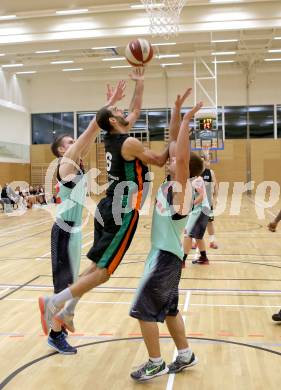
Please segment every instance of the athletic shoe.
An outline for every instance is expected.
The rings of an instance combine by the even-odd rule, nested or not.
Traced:
[[[130,376],[135,380],[140,382],[142,381],[146,381],[153,378],[157,376],[160,376],[166,374],[169,370],[164,360],[162,364],[158,365],[149,360],[149,361],[141,366],[138,370],[131,373]]]
[[[194,260],[192,260],[192,264],[200,264],[202,265],[207,264],[205,265],[209,264],[209,261],[207,257],[203,257],[201,255],[198,259]]]
[[[281,321],[281,311],[280,309],[279,313],[273,314],[272,317],[273,322],[274,321],[279,321],[277,322]]]
[[[55,316],[55,320],[57,321],[64,327],[68,330],[73,333],[75,332],[75,328],[73,320],[74,316],[74,314],[69,314],[67,313],[63,310],[62,310],[56,315]]]
[[[213,249],[218,249],[218,245],[214,242],[210,242],[209,247]]]
[[[272,223],[269,223],[267,227],[268,227],[269,231],[273,232],[277,232],[276,231],[277,224],[274,222],[270,222]]]
[[[62,326],[61,330],[65,337],[66,339],[68,336],[68,332],[66,328],[67,327]]]
[[[192,353],[191,357],[189,360],[189,361],[184,360],[180,355],[178,355],[175,361],[168,365],[169,370],[169,374],[172,373],[177,373],[183,370],[183,369],[191,367],[197,364],[198,362],[198,360],[196,356]]]
[[[56,306],[54,306],[49,297],[39,297],[38,304],[39,302],[39,307],[41,315],[41,323],[43,331],[47,336],[52,325],[52,319],[59,309],[58,310]]]
[[[77,349],[68,344],[68,342],[67,342],[64,334],[62,333],[56,338],[55,339],[50,336],[48,338],[48,342],[47,340],[48,345],[54,349],[58,352],[62,354],[66,354],[67,355],[71,354],[75,354],[77,353]]]

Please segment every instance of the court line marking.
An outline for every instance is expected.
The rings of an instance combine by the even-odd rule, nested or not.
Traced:
[[[37,261],[39,261],[45,258],[51,254],[51,251],[48,252],[44,254],[45,255],[40,256],[35,259]],[[86,242],[83,246],[82,244],[82,248],[83,248],[88,245],[94,241],[92,240],[88,242]],[[86,237],[90,235],[93,234],[91,230],[90,232],[87,233],[83,236]]]
[[[11,288],[7,288],[5,289],[1,291],[0,290],[0,295],[5,294],[5,292],[9,291],[10,289]]]
[[[52,219],[46,219],[46,220],[36,223],[32,223],[20,225],[20,227],[10,228],[4,231],[4,228],[3,231],[5,232],[1,233],[2,230],[0,230],[0,237],[7,235],[16,231],[19,231],[26,230],[22,227],[28,227],[26,228],[32,227],[32,228],[52,221]]]
[[[248,308],[280,308],[280,305],[261,305],[239,304],[218,304],[192,303],[194,304],[189,304],[189,306],[200,307],[221,307],[219,308],[227,307]],[[131,301],[106,301],[86,300],[81,300],[78,305],[83,304],[103,304],[124,305],[131,305]],[[4,300],[9,301],[14,301],[33,302],[37,302],[37,299],[33,298],[7,298]],[[184,304],[186,303],[180,303],[177,305],[182,306],[186,305]],[[183,313],[186,312],[184,307],[183,309]]]
[[[21,241],[23,241],[27,239],[32,238],[39,235],[43,233],[50,232],[50,229],[45,229],[47,230],[44,230],[40,232],[35,233],[31,235],[29,235],[19,239],[7,242],[3,243],[5,244],[0,244],[0,247],[3,247],[8,245],[17,243]]]
[[[184,294],[188,291],[194,292],[209,293],[213,294],[214,293],[222,294],[226,293],[237,294],[245,294],[243,293],[252,294],[266,294],[270,295],[273,294],[277,295],[281,295],[281,290],[258,290],[236,289],[226,289],[204,288],[180,288],[179,291],[180,294]],[[115,291],[130,292],[136,292],[137,287],[133,288],[127,287],[112,287],[100,286],[95,288],[95,290],[102,291],[110,291],[117,292]],[[53,285],[28,285],[27,288],[31,290],[48,290],[53,289]],[[22,285],[14,284],[0,284],[0,288],[13,288],[22,287]],[[36,279],[43,276],[39,275]]]
[[[40,275],[38,275],[27,282],[21,285],[20,285],[16,288],[9,292],[5,295],[0,297],[0,301],[4,299],[17,291],[25,287],[30,283],[34,281],[39,278],[40,278]]]
[[[199,337],[190,337],[188,338],[197,341],[202,341],[213,342],[219,344],[223,344],[223,343],[227,344],[240,346],[249,348],[256,349],[263,352],[267,352],[281,357],[281,352],[276,351],[271,349],[262,347],[258,345],[239,342],[230,340]],[[35,364],[48,358],[60,354],[57,352],[53,352],[48,354],[41,356],[23,365],[15,370],[11,373],[5,378],[4,378],[0,384],[0,390],[1,390],[15,378],[15,377],[26,369]],[[128,337],[130,338],[109,339],[92,342],[76,346],[76,348],[82,348],[95,345],[114,342],[125,341],[143,341],[142,337]],[[164,340],[170,339],[170,337],[163,336],[159,339]]]
[[[170,374],[169,374],[166,390],[169,390],[173,389],[174,381],[176,373],[172,373]],[[187,313],[188,307],[190,302],[191,292],[187,290],[186,294],[183,311],[183,313]],[[178,352],[176,347],[175,347],[173,356],[172,361],[173,361],[176,359]],[[186,316],[182,316],[184,324],[185,324],[186,320]]]

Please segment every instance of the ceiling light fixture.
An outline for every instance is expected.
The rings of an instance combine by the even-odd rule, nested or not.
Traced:
[[[269,59],[271,58],[267,58],[263,60],[267,62],[281,61],[281,58],[275,58]]]
[[[111,57],[113,58],[109,57],[111,58],[103,58],[102,61],[117,61],[124,60],[127,58],[123,57]]]
[[[24,71],[20,72],[16,72],[16,74],[34,74],[38,72],[36,71]]]
[[[85,69],[82,68],[64,68],[66,69],[62,69],[62,71],[66,72],[77,71],[81,71]]]
[[[56,14],[59,15],[63,15],[76,14],[87,13],[89,10],[85,8],[86,9],[80,9],[66,10],[62,10],[56,11]]]
[[[121,68],[131,68],[131,66],[129,65],[125,65],[121,66],[113,66],[109,67],[112,69]]]
[[[37,54],[54,53],[56,53],[61,51],[62,50],[55,49],[53,50],[41,50],[34,52]]]
[[[8,20],[17,18],[17,16],[15,15],[2,15],[4,16],[0,16],[0,20]]]
[[[141,4],[134,4],[130,5],[130,8],[135,9],[145,9],[146,7],[145,5]],[[153,8],[157,8],[162,7],[166,4],[162,3],[154,3],[156,4],[151,4],[150,7]]]
[[[2,65],[2,68],[10,68],[17,67],[21,67],[24,65],[21,63],[17,63],[19,64],[8,64]]]
[[[110,49],[114,49],[118,47],[116,46],[102,46],[100,47],[93,47],[90,49],[95,50],[101,50]]]
[[[167,55],[163,54],[165,55],[156,55],[156,58],[160,59],[167,58],[175,58],[180,56],[180,54],[165,54]]]
[[[212,61],[212,63],[218,63],[216,64],[223,63],[233,63],[236,61],[232,60],[222,60],[220,61]]]
[[[153,43],[150,45],[155,46],[165,46],[176,45],[176,42],[165,42],[163,43]]]
[[[71,60],[65,60],[63,61],[52,61],[51,64],[63,64],[72,63],[75,61]]]
[[[162,67],[171,66],[176,66],[184,64],[182,63],[167,63],[165,64],[161,64]]]
[[[219,40],[211,40],[211,43],[225,43],[238,42],[238,39],[223,39]]]
[[[228,55],[232,55],[236,54],[236,51],[230,51],[226,52],[213,52],[212,54],[213,56]]]

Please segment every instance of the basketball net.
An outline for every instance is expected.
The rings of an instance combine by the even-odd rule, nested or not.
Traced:
[[[150,31],[153,36],[160,35],[167,39],[171,36],[175,36],[179,33],[179,28],[180,14],[187,0],[141,0],[145,7],[150,19]]]
[[[208,160],[210,160],[210,145],[202,145],[202,157],[204,157]]]

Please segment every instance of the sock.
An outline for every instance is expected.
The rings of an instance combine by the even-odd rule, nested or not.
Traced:
[[[200,251],[200,256],[206,258],[207,257],[206,252],[207,251]]]
[[[52,329],[51,330],[49,336],[54,339],[55,339],[61,335],[62,333],[62,331],[59,331],[57,332]]]
[[[178,350],[178,354],[182,360],[187,361],[189,361],[192,355],[192,350],[189,348],[184,349]]]
[[[51,299],[52,302],[54,306],[59,307],[67,301],[74,298],[73,297],[70,288],[66,288],[66,289],[57,294],[54,294]]]
[[[149,357],[149,360],[155,364],[157,366],[162,364],[163,362],[163,360],[161,356],[158,358],[153,358]]]
[[[184,262],[187,258],[187,254],[184,254],[183,259]]]
[[[214,242],[215,240],[215,235],[210,235],[209,238],[210,242]]]
[[[66,314],[70,315],[74,315],[74,311],[76,306],[80,299],[81,298],[75,297],[71,299],[72,300],[67,301],[64,307],[64,312],[65,310]]]

